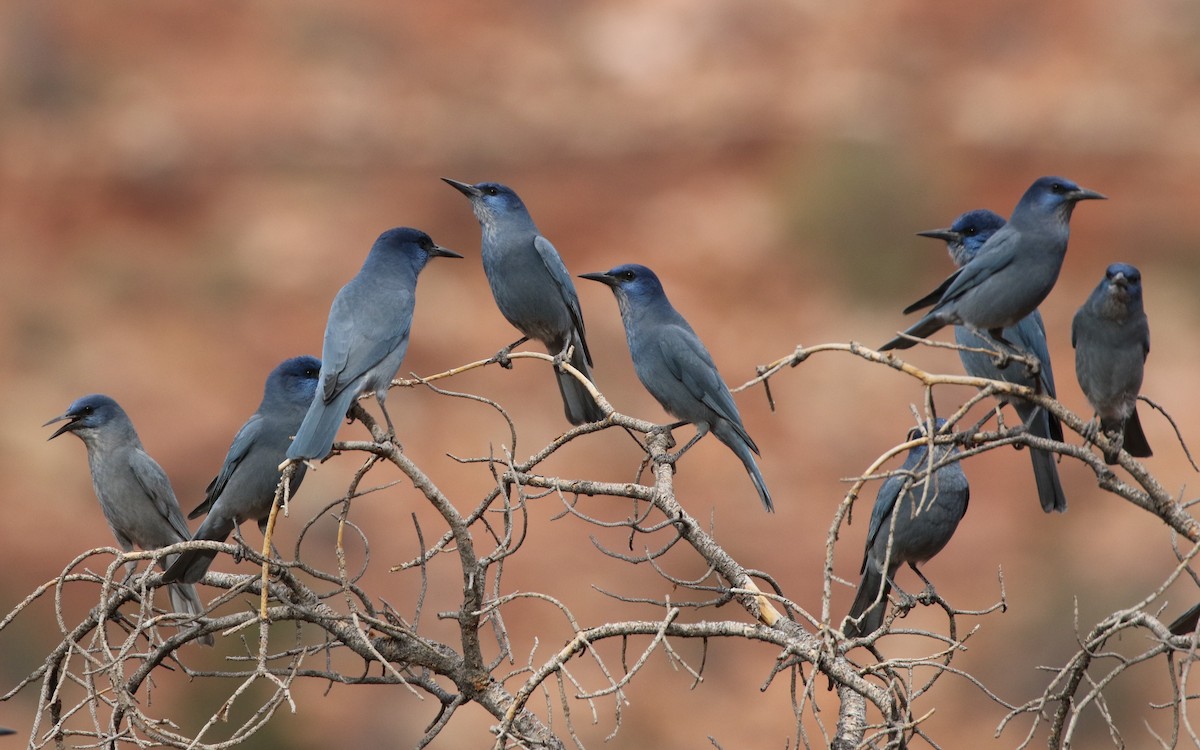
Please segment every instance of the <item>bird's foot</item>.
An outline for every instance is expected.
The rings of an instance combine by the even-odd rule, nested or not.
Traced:
[[[511,347],[506,347],[496,353],[491,359],[504,369],[511,370],[513,366],[510,357]]]
[[[939,598],[932,584],[927,581],[925,586],[920,593],[915,596],[916,602],[926,606],[932,605],[937,602]]]

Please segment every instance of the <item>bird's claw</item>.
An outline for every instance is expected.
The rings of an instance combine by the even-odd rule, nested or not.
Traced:
[[[506,347],[495,354],[492,359],[500,366],[505,369],[511,370],[513,366],[510,356],[511,351],[511,347]]]

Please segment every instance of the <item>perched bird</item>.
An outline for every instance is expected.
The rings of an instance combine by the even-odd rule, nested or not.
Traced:
[[[584,320],[574,284],[557,250],[539,231],[520,197],[506,185],[486,182],[473,185],[446,178],[442,179],[471,200],[472,209],[482,228],[481,254],[484,270],[497,306],[506,319],[524,335],[499,353],[501,360],[515,347],[530,339],[540,341],[551,354],[562,357],[571,349],[569,363],[591,381],[592,359],[586,342]],[[585,386],[569,373],[560,370],[556,375],[567,420],[573,425],[603,420],[604,414]]]
[[[635,371],[643,385],[670,414],[697,427],[697,434],[679,452],[678,457],[709,431],[734,452],[743,463],[767,512],[774,511],[773,502],[752,453],[758,454],[759,450],[745,429],[731,393],[719,374],[711,356],[691,327],[670,303],[657,276],[650,269],[640,265],[621,265],[607,272],[583,274],[583,278],[604,283],[612,289],[618,302]]]
[[[104,515],[121,549],[127,552],[136,546],[144,550],[153,550],[190,539],[190,533],[167,476],[158,463],[146,453],[128,415],[111,397],[94,393],[76,400],[64,414],[46,422],[44,426],[66,420],[48,439],[70,432],[80,438],[86,446],[93,487]],[[174,611],[194,618],[206,611],[193,586],[176,582],[167,587]],[[213,645],[213,637],[208,633],[199,639],[206,645]],[[170,556],[159,564],[168,565],[176,556]]]
[[[1105,277],[1076,313],[1072,325],[1072,344],[1075,349],[1076,376],[1082,390],[1098,416],[1101,429],[1133,457],[1150,457],[1152,453],[1138,417],[1136,402],[1143,379],[1144,363],[1150,349],[1148,321],[1143,309],[1141,275],[1137,268],[1123,263],[1114,263],[1107,268]],[[1105,454],[1106,463],[1116,464],[1116,451]]]
[[[335,295],[324,336],[319,387],[287,453],[288,459],[321,459],[328,455],[341,422],[355,399],[361,394],[373,392],[386,420],[390,435],[394,435],[394,427],[385,406],[388,388],[401,366],[408,345],[418,275],[430,259],[436,257],[462,258],[460,254],[439,246],[424,232],[410,228],[393,228],[382,233],[372,247],[360,271]]]
[[[933,292],[905,309],[906,314],[930,305],[932,309],[905,332],[881,346],[880,351],[909,348],[915,344],[914,338],[926,338],[947,325],[957,324],[988,332],[1003,343],[1001,329],[1013,326],[1036,309],[1052,290],[1064,260],[1069,238],[1069,219],[1077,202],[1090,199],[1104,199],[1102,195],[1059,177],[1041,177],[1030,186],[1016,206],[1009,221],[989,238],[974,261],[963,266]]]
[[[1037,359],[1040,368],[1036,375],[1025,367],[1012,366],[998,367],[994,357],[983,352],[960,349],[959,356],[966,372],[972,376],[1004,381],[1038,390],[1055,399],[1056,393],[1044,324],[1040,312],[1035,310],[1014,325],[1003,329],[1001,336],[1016,347]],[[960,268],[974,259],[983,249],[988,239],[1005,224],[1005,220],[993,211],[978,209],[960,215],[950,227],[917,233],[922,236],[943,240],[955,265]],[[1030,449],[1030,456],[1041,505],[1045,512],[1066,512],[1067,506],[1053,454],[1039,449]],[[1063,438],[1061,422],[1054,415],[1020,398],[1002,400],[1011,404],[1031,435],[1061,442]],[[997,350],[995,342],[979,335],[967,326],[956,325],[954,329],[956,344],[971,349]]]
[[[280,477],[279,467],[315,395],[321,364],[315,357],[301,356],[286,360],[276,367],[267,378],[262,400],[257,410],[237,432],[218,474],[207,487],[205,500],[188,515],[191,519],[207,513],[207,518],[192,538],[198,540],[225,541],[237,524],[254,519],[264,533]],[[164,575],[164,580],[194,583],[202,579],[216,555],[214,550],[190,550],[180,554]],[[293,494],[303,481],[308,466],[299,462],[291,479],[290,489]]]
[[[898,474],[890,477],[883,483],[876,497],[867,535],[860,584],[843,629],[846,637],[861,637],[877,630],[882,625],[894,576],[901,564],[907,564],[924,579],[917,566],[931,559],[946,546],[968,508],[969,486],[959,460],[948,463],[934,470],[932,483],[927,482],[928,470],[959,451],[954,445],[935,445],[931,463],[927,442],[911,448]],[[908,441],[926,437],[926,430],[919,428],[909,432]],[[940,431],[946,420],[938,418],[935,428]]]

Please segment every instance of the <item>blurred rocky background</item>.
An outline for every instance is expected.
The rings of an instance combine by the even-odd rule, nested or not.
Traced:
[[[3,490],[0,598],[6,610],[86,548],[113,544],[92,494],[82,446],[69,437],[47,445],[41,424],[85,392],[108,392],[124,405],[188,511],[200,500],[236,429],[257,404],[265,374],[285,356],[319,352],[329,303],[385,227],[415,225],[468,258],[436,262],[423,274],[406,370],[426,375],[490,355],[517,336],[494,307],[479,262],[479,229],[465,200],[437,178],[504,181],[519,192],[574,274],[636,261],[655,268],[734,386],[799,344],[854,340],[876,346],[908,323],[899,311],[951,270],[941,244],[913,236],[979,206],[1007,213],[1034,177],[1059,173],[1111,197],[1078,209],[1061,282],[1043,306],[1062,401],[1082,414],[1089,409],[1073,378],[1070,318],[1113,260],[1141,267],[1154,343],[1143,392],[1168,408],[1195,449],[1200,444],[1198,259],[1200,187],[1200,5],[1183,0],[915,2],[649,1],[165,3],[16,0],[0,5],[0,474]],[[956,664],[1015,705],[1041,693],[1045,666],[1060,666],[1099,617],[1138,602],[1172,570],[1171,535],[1159,521],[1099,490],[1082,465],[1061,465],[1071,510],[1063,517],[1040,513],[1026,454],[1002,449],[969,461],[973,501],[954,541],[925,571],[955,606],[982,609],[1005,593],[1009,610],[985,617]],[[737,397],[780,511],[764,515],[738,462],[710,437],[680,463],[679,498],[743,564],[773,573],[790,597],[818,616],[828,522],[853,477],[905,434],[924,395],[912,379],[845,355],[821,354],[774,380],[775,413],[758,388]],[[611,708],[595,724],[579,704],[574,715],[588,746],[625,747],[785,747],[795,730],[786,683],[759,692],[777,655],[760,646],[713,644],[700,686],[658,656],[628,689],[621,730],[610,742]],[[653,608],[619,607],[591,587],[661,596],[654,571],[604,561],[588,541],[594,533],[549,497],[533,505],[529,542],[507,569],[506,590],[546,591],[562,598],[585,626],[613,616],[656,618]],[[296,713],[281,712],[247,747],[411,747],[437,710],[405,689],[298,684]],[[389,400],[406,451],[464,508],[492,485],[487,471],[446,457],[484,455],[511,443],[504,423],[482,407],[412,389]],[[371,537],[376,589],[404,613],[417,588],[385,569],[415,554],[414,512],[428,535],[437,523],[404,483],[356,503],[354,516]],[[446,384],[506,404],[520,428],[519,459],[566,428],[547,367],[521,360],[512,371],[478,370]],[[619,410],[654,420],[668,419],[636,381],[609,290],[579,281],[599,385]],[[967,681],[948,675],[927,698],[929,733],[946,747],[1017,746],[1028,723],[991,738],[1005,711]],[[1106,706],[1134,746],[1169,732],[1170,716],[1147,707],[1170,696],[1161,660],[1114,684]],[[574,445],[546,467],[562,476],[632,480],[640,454],[627,437],[608,434]],[[2,689],[29,672],[56,639],[53,608],[43,603],[0,633]],[[188,683],[162,676],[155,710],[194,731],[237,683]],[[1166,420],[1142,407],[1157,477],[1185,500],[1197,482]],[[508,614],[520,664],[538,635],[544,657],[570,635],[558,616],[542,605],[520,604]],[[358,462],[343,457],[311,474],[281,532],[286,540],[308,511],[342,494]],[[491,718],[468,706],[435,746],[484,747]],[[840,541],[835,573],[856,579],[868,504]],[[425,621],[434,634],[460,586],[451,568],[432,590]],[[0,723],[29,731],[33,694],[0,706]],[[920,348],[907,355],[924,368],[958,373],[954,353]],[[1200,596],[1185,580],[1162,599],[1167,620]],[[880,645],[889,656],[928,652],[935,647],[897,634]],[[187,653],[194,668],[241,649],[230,637],[213,652]],[[1096,713],[1080,746],[1110,741]],[[942,629],[942,617],[918,610],[906,624]],[[831,612],[840,620],[854,593],[836,587]],[[674,573],[698,576],[694,559],[680,555]],[[92,591],[69,601],[80,615]],[[970,394],[942,391],[947,406]]]

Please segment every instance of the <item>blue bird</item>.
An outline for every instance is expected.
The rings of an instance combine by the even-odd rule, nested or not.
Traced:
[[[954,329],[956,343],[960,346],[959,355],[966,372],[972,376],[1004,381],[1039,390],[1052,398],[1057,397],[1044,325],[1040,312],[1035,310],[1014,325],[1003,329],[1001,337],[1039,361],[1039,374],[1035,376],[1027,367],[998,367],[994,357],[983,352],[968,349],[997,350],[995,342],[979,335],[966,326],[956,325]],[[1005,224],[1005,219],[984,208],[961,214],[950,227],[917,233],[922,236],[943,240],[955,265],[960,268],[975,259],[984,248],[988,239]],[[1030,456],[1041,505],[1045,512],[1066,512],[1067,506],[1053,454],[1039,449],[1030,449]],[[1001,399],[1011,404],[1031,435],[1060,442],[1064,439],[1061,424],[1054,415],[1022,399]]]
[[[898,473],[888,478],[879,489],[872,512],[866,540],[864,557],[860,571],[862,578],[842,632],[848,637],[861,637],[876,631],[882,626],[895,574],[901,564],[907,564],[924,580],[917,566],[930,560],[947,545],[968,507],[969,485],[959,460],[946,463],[934,471],[932,484],[927,482],[928,472],[958,452],[957,446],[936,444],[930,462],[928,443],[924,442],[911,448]],[[909,441],[927,437],[925,430],[918,427],[908,434]],[[935,428],[940,432],[945,423],[945,419],[937,419]]]
[[[975,260],[959,269],[936,290],[903,310],[906,314],[933,304],[932,309],[906,331],[880,347],[880,351],[909,348],[915,344],[914,338],[926,338],[947,325],[964,325],[987,332],[1003,344],[1000,332],[1033,312],[1048,295],[1056,282],[1066,253],[1069,236],[1069,221],[1075,205],[1081,200],[1104,199],[1102,195],[1059,177],[1041,177],[1030,186],[1016,206],[1008,222],[991,236]]]
[[[68,432],[76,435],[86,447],[93,488],[104,515],[121,549],[127,552],[136,546],[144,550],[153,550],[189,540],[190,533],[166,473],[145,451],[129,417],[116,401],[104,394],[92,394],[76,400],[65,413],[46,422],[44,426],[65,421],[48,439],[53,439]],[[193,586],[189,584],[176,583],[167,587],[174,611],[193,618],[202,615],[205,609]],[[210,633],[199,638],[204,645],[212,645],[214,641]],[[168,556],[160,565],[169,565],[176,556]]]
[[[745,429],[731,393],[719,374],[711,356],[692,328],[670,303],[657,276],[650,269],[640,265],[622,265],[603,273],[588,273],[580,277],[609,285],[617,299],[635,371],[643,385],[668,413],[697,427],[697,434],[676,455],[676,459],[709,431],[734,452],[743,463],[767,512],[774,511],[772,499],[752,454],[760,453]]]
[[[551,354],[562,357],[571,349],[570,364],[590,380],[592,360],[586,341],[583,317],[575,287],[564,263],[555,248],[539,231],[522,200],[510,187],[485,181],[474,185],[446,178],[441,178],[468,198],[482,231],[481,259],[494,299],[501,313],[524,336],[498,353],[500,361],[515,347],[530,339],[540,341]],[[604,414],[585,386],[569,373],[560,370],[556,375],[567,420],[575,425],[602,420]]]
[[[191,519],[207,513],[207,518],[193,536],[195,540],[224,541],[239,523],[255,520],[264,533],[281,473],[279,467],[315,395],[321,364],[315,357],[301,356],[286,360],[276,367],[267,378],[261,403],[256,411],[236,433],[220,471],[207,487],[205,500],[188,515]],[[164,575],[164,580],[196,583],[202,579],[217,554],[213,550],[191,550],[180,554]],[[303,480],[307,469],[306,463],[299,462],[291,478],[290,489],[294,495]]]
[[[1105,277],[1076,313],[1072,325],[1072,344],[1075,349],[1076,376],[1082,390],[1098,416],[1100,428],[1121,448],[1136,457],[1150,457],[1152,453],[1139,419],[1136,404],[1143,378],[1144,364],[1150,349],[1148,321],[1144,311],[1141,275],[1137,268],[1125,263],[1114,263],[1107,268]],[[1118,454],[1114,451],[1105,454],[1106,463],[1116,464]]]
[[[386,420],[390,436],[394,437],[394,427],[385,406],[388,388],[399,370],[407,349],[415,303],[415,292],[418,275],[430,259],[436,257],[462,258],[460,254],[439,246],[424,232],[410,228],[393,228],[382,233],[372,247],[360,271],[334,297],[324,337],[318,389],[287,453],[288,459],[321,459],[329,454],[338,429],[355,399],[361,394],[373,392]]]

